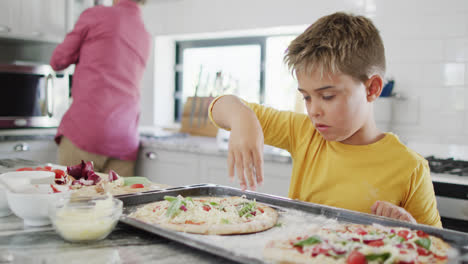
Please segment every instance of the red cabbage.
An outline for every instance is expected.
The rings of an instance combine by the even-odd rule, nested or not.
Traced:
[[[113,182],[113,181],[118,179],[118,175],[115,171],[111,170],[109,172],[109,182]]]
[[[67,173],[76,179],[80,179],[82,176],[82,168],[85,164],[83,160],[82,160],[80,164],[73,166],[67,166]]]
[[[73,180],[72,183],[72,185],[82,185],[82,183],[78,180]]]
[[[82,178],[79,180],[82,185],[89,186],[93,185],[93,181],[91,180],[86,180],[83,178]]]
[[[94,170],[93,163],[90,161],[89,161],[85,163],[84,162],[83,160],[82,163],[83,165],[81,173],[82,177],[86,178],[88,176],[88,172],[91,171],[93,172]]]
[[[87,176],[87,180],[89,180],[93,181],[93,185],[97,184],[101,179],[101,177],[97,175],[94,171],[88,171]]]

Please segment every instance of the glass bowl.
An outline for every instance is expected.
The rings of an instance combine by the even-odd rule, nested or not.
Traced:
[[[94,198],[84,197],[68,197],[60,199],[54,203],[49,207],[49,216],[56,231],[63,239],[72,242],[86,242],[102,240],[109,235],[117,223],[122,213],[123,202],[109,195]]]

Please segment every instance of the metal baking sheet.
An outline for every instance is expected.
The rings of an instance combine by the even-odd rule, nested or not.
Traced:
[[[263,258],[262,252],[266,243],[272,239],[289,238],[292,233],[302,231],[310,224],[325,225],[331,221],[337,221],[341,223],[378,224],[385,226],[398,226],[421,230],[429,234],[437,236],[449,243],[457,250],[452,263],[457,263],[458,255],[468,252],[468,233],[436,228],[425,225],[407,223],[373,215],[327,206],[299,201],[277,196],[249,191],[245,191],[235,188],[212,184],[199,184],[180,187],[170,188],[156,192],[137,195],[119,197],[124,203],[124,213],[119,221],[134,227],[184,244],[240,263],[270,263]],[[168,230],[128,217],[128,215],[140,206],[151,202],[163,200],[166,195],[176,196],[178,195],[195,197],[200,196],[238,196],[245,195],[249,199],[254,199],[258,202],[266,204],[278,210],[280,215],[278,222],[283,224],[284,226],[257,233],[250,234],[221,236],[192,234]]]

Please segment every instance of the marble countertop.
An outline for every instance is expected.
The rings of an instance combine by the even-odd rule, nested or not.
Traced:
[[[226,259],[197,250],[176,242],[171,241],[162,237],[144,232],[120,223],[106,239],[91,243],[72,243],[64,241],[54,230],[52,226],[38,227],[30,227],[24,226],[22,220],[12,214],[11,216],[0,218],[0,263],[13,263],[32,264],[39,263],[49,264],[56,263],[60,264],[85,263],[89,264],[112,263],[206,263],[235,263]]]

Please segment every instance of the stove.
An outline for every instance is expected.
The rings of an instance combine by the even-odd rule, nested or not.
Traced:
[[[425,157],[428,161],[431,172],[431,176],[438,205],[438,209],[442,219],[443,227],[465,232],[468,232],[468,161],[460,159],[448,158],[443,158],[432,156]]]
[[[429,163],[429,166],[431,170],[431,172],[436,173],[448,174],[453,175],[464,176],[468,177],[468,161],[461,160],[457,160],[453,158],[449,158],[445,159],[441,158],[437,158],[433,156],[426,157]]]

